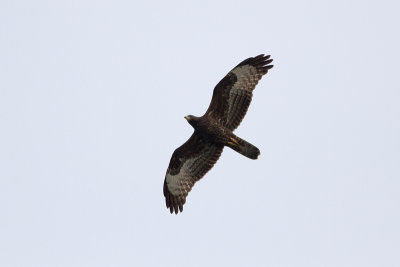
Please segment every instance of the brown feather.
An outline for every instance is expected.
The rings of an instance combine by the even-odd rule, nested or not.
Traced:
[[[166,199],[166,204],[168,208],[170,208],[171,213],[181,211],[183,211],[183,205],[185,204],[187,195],[191,190],[194,184],[204,176],[213,166],[219,158],[224,146],[211,144],[203,140],[195,132],[187,142],[177,149],[176,149],[171,158],[170,162],[164,182],[163,192]],[[174,185],[176,187],[174,192],[172,192],[168,184],[172,184],[173,177],[175,177],[177,181]],[[185,164],[190,163],[187,170]]]
[[[212,99],[209,107],[205,114],[210,116],[219,121],[225,126],[232,131],[237,128],[247,112],[247,111],[252,99],[252,92],[255,88],[258,82],[268,71],[274,65],[268,65],[273,61],[269,55],[265,56],[262,54],[253,58],[249,58],[241,62],[224,77],[216,86],[214,90]],[[238,77],[236,73],[237,72],[241,73],[242,75]]]

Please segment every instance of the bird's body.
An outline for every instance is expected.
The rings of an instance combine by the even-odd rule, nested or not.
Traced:
[[[252,98],[252,92],[260,79],[274,65],[269,65],[272,61],[268,56],[260,55],[256,57],[246,59],[227,74],[215,87],[210,106],[204,115],[200,117],[189,115],[185,117],[189,123],[193,126],[194,132],[187,142],[175,150],[172,156],[169,164],[164,182],[163,192],[166,199],[166,206],[173,212],[177,213],[182,210],[188,193],[196,182],[204,176],[212,167],[221,155],[224,146],[228,146],[239,153],[251,159],[257,159],[260,153],[258,148],[244,140],[236,136],[233,132],[240,123],[246,113]]]
[[[252,159],[256,159],[261,152],[257,148],[236,136],[231,130],[226,127],[222,125],[215,119],[206,114],[201,117],[197,117],[190,115],[185,117],[195,130],[195,134],[199,136],[202,139],[214,145],[227,146]],[[245,143],[246,142],[246,148],[251,148],[253,153],[246,153],[247,151],[243,150],[243,153],[240,145]]]
[[[233,135],[232,131],[221,125],[214,119],[206,115],[199,117],[195,117],[190,115],[185,117],[195,130],[196,133],[204,139],[212,143],[224,145],[228,142],[229,138]]]

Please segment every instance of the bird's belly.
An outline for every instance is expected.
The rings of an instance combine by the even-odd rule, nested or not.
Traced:
[[[198,131],[205,139],[211,142],[221,144],[225,144],[228,142],[231,132],[223,127],[218,125],[210,125],[207,127],[201,127]]]

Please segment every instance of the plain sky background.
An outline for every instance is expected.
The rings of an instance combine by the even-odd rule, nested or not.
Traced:
[[[0,5],[0,266],[270,266],[307,267],[336,266],[400,266],[400,97],[399,64],[400,60],[399,5],[394,1],[126,1],[21,1],[1,0]],[[248,114],[235,133],[259,147],[262,153],[258,160],[252,161],[227,148],[218,163],[191,191],[182,214],[172,216],[166,208],[162,188],[165,173],[173,150],[187,140],[193,130],[183,117],[188,114],[202,115],[208,107],[214,86],[232,68],[244,59],[262,53],[271,54],[275,66],[258,84]]]

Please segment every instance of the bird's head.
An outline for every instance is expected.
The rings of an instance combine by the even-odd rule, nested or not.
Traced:
[[[193,126],[195,126],[196,123],[198,119],[198,117],[192,115],[188,115],[184,117],[189,123],[190,124]]]
[[[188,115],[184,117],[189,123],[193,118],[193,115]]]

